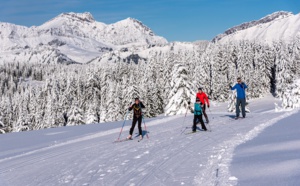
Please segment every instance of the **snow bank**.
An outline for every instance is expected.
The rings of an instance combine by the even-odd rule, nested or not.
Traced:
[[[234,176],[230,175],[229,168],[232,160],[234,149],[239,145],[254,138],[266,128],[274,124],[280,120],[298,112],[298,110],[293,110],[295,111],[288,112],[282,115],[276,117],[272,119],[257,126],[250,131],[245,134],[237,133],[235,137],[223,142],[218,146],[213,149],[215,149],[215,153],[209,157],[209,161],[208,165],[209,165],[204,173],[198,175],[194,180],[197,185],[236,185],[237,180]]]

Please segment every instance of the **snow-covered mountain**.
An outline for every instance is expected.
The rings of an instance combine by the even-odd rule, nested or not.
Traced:
[[[1,61],[18,61],[24,58],[32,62],[56,62],[61,61],[61,55],[69,62],[77,62],[84,63],[94,58],[101,56],[103,53],[117,49],[127,47],[137,47],[146,45],[167,44],[167,39],[155,35],[152,30],[136,19],[130,18],[111,24],[106,24],[96,21],[90,13],[64,13],[39,26],[28,27],[16,25],[9,23],[0,23],[0,45]],[[47,61],[50,55],[55,61]],[[54,53],[48,51],[55,51]],[[28,58],[25,56],[31,56]]]
[[[276,12],[260,19],[260,20],[248,22],[231,28],[225,31],[224,33],[217,36],[211,41],[215,42],[226,43],[226,42],[243,40],[258,41],[267,43],[271,43],[274,41],[278,41],[283,40],[288,42],[293,41],[296,37],[300,37],[300,14],[295,15],[289,12],[279,11],[281,12]]]

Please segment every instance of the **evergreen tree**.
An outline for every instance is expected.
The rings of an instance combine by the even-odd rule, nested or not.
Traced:
[[[171,86],[172,88],[168,97],[169,102],[165,108],[165,114],[168,115],[182,114],[185,113],[188,105],[188,102],[196,95],[193,91],[193,87],[192,85],[187,78],[188,76],[188,72],[185,66],[179,62],[176,61],[172,72],[173,75],[172,78]]]

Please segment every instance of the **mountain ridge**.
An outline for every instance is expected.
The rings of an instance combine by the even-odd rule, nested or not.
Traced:
[[[298,34],[294,32],[300,29],[300,14],[293,15],[293,13],[285,11],[279,11],[268,15],[258,20],[247,22],[241,24],[228,29],[223,33],[218,35],[211,40],[215,43],[218,42],[227,42],[241,40],[252,40],[261,41],[269,43],[283,39],[284,40],[291,41]],[[290,26],[285,24],[291,22]],[[296,27],[293,27],[293,23],[297,25]]]
[[[100,56],[105,52],[122,48],[127,47],[163,44],[167,44],[168,43],[166,39],[160,36],[155,35],[151,29],[138,20],[133,18],[129,18],[110,24],[106,24],[101,22],[97,22],[89,12],[79,13],[69,12],[71,13],[63,13],[42,24],[42,25],[29,27],[17,25],[9,23],[0,22],[0,52],[5,54],[1,55],[0,59],[7,62],[16,58],[15,54],[18,53],[19,56],[26,55],[23,49],[32,50],[43,49],[39,46],[45,45],[58,51],[67,56],[74,62],[84,63],[96,57]],[[39,53],[42,51],[36,51]]]

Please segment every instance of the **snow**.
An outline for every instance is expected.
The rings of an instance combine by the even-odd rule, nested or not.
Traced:
[[[145,137],[143,141],[137,143],[137,137],[132,141],[113,143],[118,136],[122,122],[117,122],[56,128],[44,130],[6,134],[0,135],[1,143],[6,145],[0,145],[0,185],[7,185],[94,185],[221,185],[229,185],[241,182],[254,175],[256,169],[251,170],[253,174],[241,171],[234,161],[240,162],[240,157],[238,153],[257,154],[258,158],[251,159],[256,161],[270,151],[283,152],[287,155],[298,150],[297,142],[299,138],[296,131],[291,129],[298,127],[292,126],[287,128],[280,138],[273,136],[272,141],[268,136],[277,135],[282,129],[282,123],[288,121],[296,122],[299,115],[299,111],[274,112],[274,102],[281,102],[270,96],[263,98],[249,101],[252,112],[248,114],[246,119],[237,121],[230,119],[234,114],[226,112],[226,103],[214,103],[208,112],[211,122],[208,127],[212,128],[212,132],[202,132],[188,135],[180,134],[181,129],[191,130],[193,115],[189,113],[184,121],[184,115],[168,117],[160,116],[156,118],[146,119],[146,124],[149,131],[149,140]],[[298,160],[290,161],[285,155],[274,159],[271,163],[278,162],[287,162],[283,164],[277,164],[274,168],[286,167],[280,171],[286,175],[291,174],[300,176],[296,171]],[[272,145],[264,145],[266,141],[259,140],[260,146],[247,145],[246,149],[242,148],[246,141],[253,139],[257,139],[266,135]],[[264,176],[255,184],[268,183],[269,176],[279,172],[274,170],[274,172],[264,172]],[[274,124],[281,126],[268,133],[262,132],[265,128]],[[121,138],[125,138],[128,133],[130,121],[126,122]],[[280,147],[287,141],[285,152]],[[297,177],[293,177],[292,181],[297,182]],[[233,166],[229,165],[233,156]],[[265,160],[257,164],[262,166]],[[286,140],[288,135],[294,137]],[[243,163],[248,164],[243,158]],[[238,146],[237,151],[233,150]]]
[[[100,56],[109,51],[125,47],[139,47],[147,45],[160,44],[167,44],[167,40],[165,38],[155,35],[152,30],[136,19],[130,18],[111,24],[106,24],[101,22],[97,22],[90,13],[72,13],[63,13],[39,26],[26,27],[7,23],[0,22],[0,58],[1,62],[23,61],[28,62],[35,62],[37,61],[48,62],[45,58],[49,55],[48,53],[55,49],[60,53],[66,56],[76,62],[85,63],[95,58]],[[41,53],[35,61],[30,58],[26,59],[27,55],[35,55],[35,53]],[[59,41],[52,44],[53,41]]]
[[[300,158],[299,160],[300,145],[299,132],[300,134],[299,121],[300,113],[298,113],[283,119],[265,130],[255,139],[239,146],[236,149],[234,153],[232,165],[230,169],[232,175],[238,177],[238,185],[300,185]]]
[[[218,42],[223,43],[225,43],[235,41],[247,40],[251,41],[262,42],[270,44],[274,41],[282,41],[291,42],[295,40],[295,38],[300,37],[300,13],[295,15],[291,14],[284,16],[279,17],[269,22],[263,23],[244,29],[240,30],[228,35],[221,38]]]

